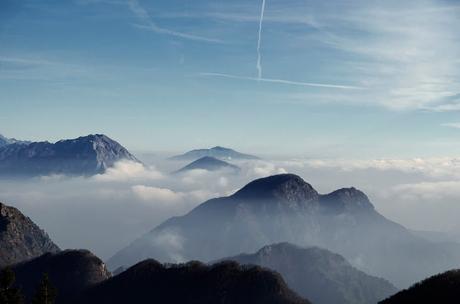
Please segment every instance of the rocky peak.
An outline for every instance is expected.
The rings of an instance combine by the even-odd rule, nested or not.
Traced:
[[[343,188],[335,191],[329,194],[321,196],[321,206],[325,208],[330,211],[337,212],[356,211],[373,210],[374,207],[367,196],[361,191],[353,187],[349,188]]]

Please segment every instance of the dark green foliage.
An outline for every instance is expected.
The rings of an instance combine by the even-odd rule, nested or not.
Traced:
[[[460,270],[452,270],[447,272],[433,276],[418,283],[406,290],[404,290],[379,303],[382,304],[400,304],[413,303],[422,304],[426,303],[441,304],[456,304],[460,303]]]
[[[38,286],[37,289],[36,293],[32,300],[32,304],[54,304],[57,293],[57,291],[50,281],[47,273],[46,272],[43,276],[42,280]]]
[[[0,276],[0,304],[19,304],[23,303],[23,298],[19,289],[12,286],[14,285],[15,279],[15,274],[10,268],[6,268],[1,271]]]
[[[89,289],[76,303],[80,304],[105,303],[117,304],[126,303],[134,303],[138,304],[147,303],[191,304],[309,304],[310,302],[301,298],[289,289],[279,274],[257,266],[241,266],[235,262],[224,262],[209,266],[199,262],[191,262],[184,264],[162,264],[154,260],[145,260],[130,268],[118,275]]]

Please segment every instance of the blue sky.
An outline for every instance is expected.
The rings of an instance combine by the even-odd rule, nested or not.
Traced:
[[[260,79],[257,67],[257,48],[262,1],[183,0],[179,1],[111,0],[40,1],[4,0],[0,6],[0,133],[10,137],[51,141],[92,133],[104,133],[118,140],[132,150],[153,151],[170,151],[218,145],[229,146],[249,152],[331,157],[450,156],[460,154],[460,34],[460,5],[454,1],[344,1],[266,0],[260,39]]]

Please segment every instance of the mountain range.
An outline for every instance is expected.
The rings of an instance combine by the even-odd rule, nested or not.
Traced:
[[[292,174],[281,174],[256,180],[251,182],[231,196],[212,199],[203,203],[185,215],[171,218],[136,240],[113,256],[108,262],[109,268],[114,269],[120,266],[128,266],[146,258],[152,257],[164,262],[195,260],[211,261],[245,252],[253,252],[269,244],[287,242],[305,247],[316,246],[341,254],[354,266],[366,273],[387,279],[398,287],[405,287],[434,273],[451,269],[460,263],[460,245],[453,243],[434,243],[414,235],[411,231],[379,214],[364,193],[354,188],[344,188],[325,195],[320,194],[300,177]]]
[[[354,267],[341,256],[324,249],[316,247],[304,248],[287,243],[280,243],[266,246],[252,254],[243,254],[222,259],[235,261],[241,264],[250,264],[257,265],[271,269],[280,273],[288,285],[301,296],[309,299],[316,304],[364,304],[375,303],[397,292],[396,288],[386,280],[368,275]]]
[[[17,209],[0,204],[0,303],[4,303],[4,293],[13,288],[21,293],[26,303],[30,303],[45,273],[52,287],[57,290],[56,304],[125,303],[153,303],[190,304],[197,303],[204,304],[225,303],[310,304],[308,300],[303,299],[290,290],[280,275],[272,271],[256,266],[241,266],[235,262],[223,262],[210,266],[197,262],[176,265],[168,264],[164,265],[154,260],[145,260],[113,277],[101,260],[87,250],[70,250],[60,251],[39,227]],[[11,269],[14,280],[8,279],[2,275],[5,269]]]
[[[181,173],[186,172],[192,170],[198,170],[196,169],[211,171],[228,170],[234,172],[239,172],[240,168],[239,167],[222,160],[213,157],[207,156],[206,156],[194,161],[175,172],[176,173]]]
[[[0,134],[0,147],[2,147],[10,144],[19,143],[26,144],[31,143],[28,141],[23,141],[12,138],[7,138],[4,136]]]
[[[255,156],[238,152],[232,149],[217,146],[212,148],[206,149],[200,149],[192,150],[180,155],[174,156],[169,159],[174,160],[190,161],[199,159],[207,156],[220,159],[227,160],[251,160],[260,159],[256,156]]]
[[[11,143],[0,148],[0,174],[4,176],[29,176],[54,174],[77,175],[91,175],[103,173],[108,168],[114,165],[117,161],[124,160],[139,162],[128,150],[115,141],[104,135],[97,134],[80,137],[75,139],[61,140],[55,143],[43,142],[19,143]]]

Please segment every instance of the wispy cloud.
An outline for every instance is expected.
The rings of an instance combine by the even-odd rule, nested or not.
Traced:
[[[144,23],[140,25],[134,25],[138,28],[152,31],[156,33],[168,35],[190,40],[206,42],[215,43],[224,43],[219,39],[211,38],[177,31],[161,27],[156,23],[145,8],[141,6],[138,0],[128,0],[128,5],[130,10]]]
[[[279,79],[266,78],[250,77],[240,76],[228,74],[220,73],[200,73],[199,76],[213,77],[217,77],[233,79],[242,80],[256,81],[260,82],[275,83],[287,85],[301,86],[310,87],[315,87],[328,88],[348,90],[362,90],[363,88],[361,87],[345,85],[335,84],[316,83],[306,82],[302,82]]]
[[[460,122],[454,122],[450,123],[445,123],[441,124],[441,126],[454,128],[459,129],[460,129]]]

